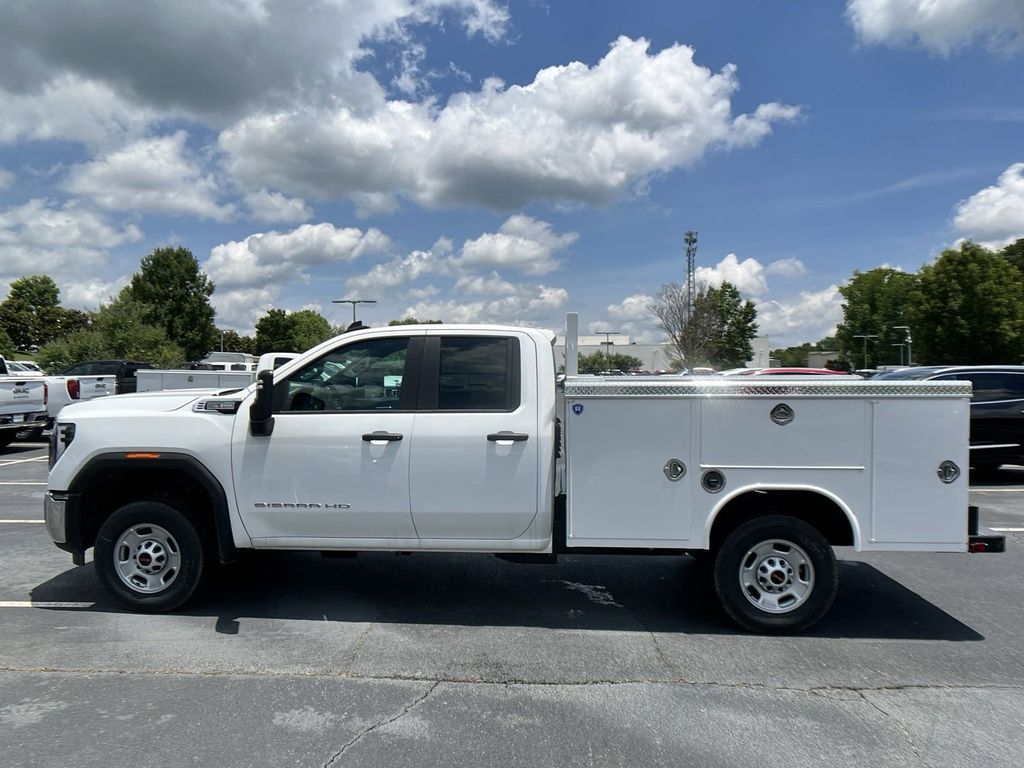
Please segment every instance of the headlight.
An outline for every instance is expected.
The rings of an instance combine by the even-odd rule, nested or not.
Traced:
[[[49,458],[48,465],[51,470],[60,457],[74,439],[76,428],[74,423],[63,423],[57,422],[54,426],[51,431],[49,442]]]

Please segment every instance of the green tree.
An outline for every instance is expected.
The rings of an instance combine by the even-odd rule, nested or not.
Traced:
[[[1005,258],[1024,274],[1024,238],[1021,238],[1008,245],[1001,251],[1001,255]]]
[[[616,370],[624,372],[641,368],[643,364],[641,359],[627,354],[617,353],[607,353],[603,351],[598,351],[589,355],[581,354],[578,359],[578,371],[582,374],[595,374],[605,371],[612,371]]]
[[[685,284],[671,283],[662,286],[655,305],[650,308],[658,323],[659,327],[668,337],[667,352],[672,370],[709,364],[714,341],[718,331],[718,318],[711,303],[705,300],[708,289],[706,283],[698,283],[695,287],[695,300],[691,303],[688,288]]]
[[[20,278],[12,282],[7,297],[0,305],[0,323],[17,349],[24,349],[40,346],[58,337],[61,332],[62,309],[59,302],[59,290],[53,279],[45,275],[34,275]]]
[[[219,331],[221,340],[221,351],[255,354],[256,349],[255,344],[255,339],[250,336],[241,335],[233,330],[224,330]]]
[[[736,286],[727,281],[718,288],[708,288],[704,300],[710,304],[717,319],[717,334],[713,341],[710,359],[719,368],[729,368],[741,366],[753,357],[752,340],[757,336],[756,308],[751,301],[742,299]]]
[[[922,267],[917,288],[912,296],[912,307],[915,360],[935,364],[954,364],[1019,363],[1024,357],[1024,288],[1019,271],[1001,255],[968,241],[956,249],[948,249],[932,264]]]
[[[443,324],[443,321],[439,320],[419,320],[413,316],[409,316],[404,318],[389,321],[388,325],[391,326],[413,325],[420,324]]]
[[[0,326],[0,356],[7,358],[13,357],[15,353],[14,345],[10,337],[2,326]]]
[[[148,362],[159,367],[177,367],[185,362],[186,356],[183,349],[169,340],[165,331],[146,322],[147,308],[123,296],[100,308],[90,329],[76,331],[41,348],[35,360],[49,373],[56,373],[81,360],[94,359],[127,359]]]
[[[726,281],[717,289],[702,283],[696,286],[694,300],[691,307],[687,286],[676,283],[663,285],[656,304],[650,309],[658,321],[659,326],[669,338],[668,355],[673,368],[707,366],[726,368],[741,365],[753,355],[751,343],[757,332],[756,309],[751,301],[743,301],[736,286]]]
[[[288,317],[291,324],[291,348],[287,351],[303,352],[330,338],[334,335],[333,329],[329,322],[321,315],[313,310],[306,309],[291,313]]]
[[[845,300],[843,304],[843,320],[837,327],[836,336],[842,358],[854,361],[856,367],[873,368],[883,364],[894,364],[900,361],[901,353],[898,346],[907,338],[905,331],[894,328],[903,325],[915,328],[910,313],[910,297],[917,285],[918,275],[886,267],[880,267],[864,272],[854,271],[852,278],[838,289]],[[874,336],[866,341],[856,336]]]
[[[216,288],[206,275],[200,271],[198,262],[191,252],[183,247],[164,247],[156,249],[141,260],[140,269],[122,293],[124,297],[141,305],[146,323],[164,329],[169,339],[183,349],[189,360],[199,360],[218,344],[219,339],[214,323],[214,311],[208,300]]]
[[[292,352],[292,323],[286,310],[272,309],[257,321],[255,328],[255,345],[257,354],[263,354],[267,352]]]

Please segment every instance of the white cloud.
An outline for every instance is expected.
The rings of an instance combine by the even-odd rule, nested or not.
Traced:
[[[0,212],[0,278],[44,273],[81,275],[104,263],[108,257],[107,250],[125,243],[139,241],[143,234],[135,224],[127,224],[120,228],[111,225],[102,215],[68,204],[58,208],[41,199],[34,199],[26,203]]]
[[[364,255],[386,251],[391,245],[386,235],[374,228],[364,231],[357,228],[337,228],[328,222],[314,225],[307,224],[285,233],[273,231],[254,234],[241,241],[232,241],[214,247],[202,268],[218,286],[252,288],[273,282],[279,286],[292,281],[309,279],[304,268],[319,265],[352,261]]]
[[[497,233],[489,233],[465,242],[458,257],[452,261],[455,268],[491,267],[516,269],[527,274],[542,275],[557,269],[558,263],[554,258],[554,253],[569,246],[579,238],[577,233],[556,234],[548,223],[518,213],[506,220]]]
[[[407,293],[408,298],[413,300],[420,301],[433,298],[441,294],[441,290],[433,285],[428,285],[421,288],[411,288]]]
[[[773,347],[782,347],[805,342],[815,342],[826,336],[834,334],[836,326],[842,319],[842,298],[835,284],[817,292],[805,291],[793,299],[781,300],[764,300],[757,302],[757,321],[759,325],[759,336],[770,336]]]
[[[1000,175],[997,184],[981,190],[958,204],[954,222],[956,227],[977,242],[990,248],[998,249],[1024,236],[1024,162],[1011,165]]]
[[[238,287],[222,289],[219,286],[211,297],[211,302],[216,312],[215,322],[219,328],[235,330],[243,334],[253,334],[256,322],[269,310],[274,307],[279,293],[279,285],[270,287]]]
[[[459,302],[454,300],[434,301],[422,301],[404,310],[403,316],[411,315],[423,319],[438,319],[448,323],[494,323],[533,326],[546,323],[553,327],[560,325],[554,313],[564,306],[568,299],[568,293],[564,288],[539,285],[518,284],[514,293],[468,302]]]
[[[748,258],[740,262],[735,254],[729,253],[714,267],[698,267],[695,272],[698,282],[702,281],[716,288],[726,281],[731,283],[744,295],[759,296],[767,290],[767,283],[765,279],[765,268],[759,261],[753,258]]]
[[[452,244],[448,238],[440,238],[430,250],[416,250],[404,256],[395,257],[388,262],[374,265],[369,272],[351,277],[346,282],[346,287],[351,291],[382,294],[398,286],[415,281],[421,276],[438,271],[446,271],[446,257],[451,252]]]
[[[1024,5],[1018,0],[848,0],[847,15],[861,40],[865,43],[895,45],[916,43],[938,54],[947,55],[977,39],[984,41],[990,48],[1008,52],[1020,48],[1024,42]]]
[[[3,117],[0,121],[0,143],[11,143],[25,139],[44,140],[65,140],[79,142],[92,146],[112,146],[141,135],[146,125],[156,117],[155,111],[133,103],[122,95],[111,85],[70,74],[61,74],[35,89],[24,91],[4,88],[0,79],[0,101],[3,105]]]
[[[622,321],[653,321],[653,316],[650,308],[657,304],[657,298],[646,294],[635,294],[627,297],[617,304],[612,304],[607,307],[607,314],[610,318]]]
[[[765,268],[765,274],[773,275],[777,275],[788,278],[794,278],[803,276],[807,274],[806,268],[800,260],[794,257],[789,257],[784,259],[773,261]]]
[[[467,275],[461,277],[455,282],[454,291],[459,293],[473,294],[491,296],[504,296],[513,295],[518,292],[518,286],[500,277],[499,273],[493,272],[489,276]]]
[[[269,191],[265,188],[245,195],[245,202],[249,209],[254,220],[267,223],[301,223],[309,220],[313,215],[312,209],[300,198],[290,198],[280,193]]]
[[[406,40],[406,28],[419,23],[440,24],[454,18],[468,35],[480,35],[493,41],[502,37],[509,17],[506,9],[491,0],[336,0],[314,3],[303,0],[225,0],[213,4],[207,0],[178,0],[172,3],[140,3],[135,0],[107,0],[103,2],[0,4],[0,85],[27,94],[51,84],[56,73],[67,72],[130,95],[133,102],[163,112],[178,110],[212,119],[239,115],[254,109],[329,102],[338,98],[362,106],[381,98],[381,89],[370,75],[356,71],[357,62],[366,54],[364,42],[383,39]]]
[[[187,134],[183,130],[170,135],[137,141],[96,160],[72,167],[64,187],[71,193],[91,198],[95,203],[106,209],[151,211],[175,215],[190,215],[222,221],[231,217],[235,211],[232,205],[219,205],[216,201],[219,191],[213,175],[204,174],[200,161],[189,153],[186,146]]]
[[[60,292],[61,303],[66,306],[93,311],[97,310],[100,304],[105,304],[113,300],[130,281],[130,277],[122,276],[113,281],[109,282],[96,278],[84,279],[60,284]]]
[[[735,67],[728,65],[717,73],[693,63],[693,48],[677,44],[651,55],[647,40],[616,39],[608,54],[592,67],[579,62],[542,69],[527,86],[507,86],[496,79],[487,80],[480,91],[455,94],[443,108],[392,100],[372,110],[357,111],[347,106],[332,110],[270,111],[248,117],[221,133],[220,142],[232,174],[249,187],[269,186],[307,197],[350,197],[359,193],[386,197],[401,194],[428,206],[482,204],[497,209],[516,209],[535,199],[604,204],[644,185],[652,176],[691,165],[714,149],[753,145],[769,133],[775,123],[797,118],[799,108],[771,103],[759,105],[751,115],[731,116],[731,97],[738,87]]]
[[[15,174],[5,169],[0,168],[0,190],[4,190],[12,186],[16,178]]]

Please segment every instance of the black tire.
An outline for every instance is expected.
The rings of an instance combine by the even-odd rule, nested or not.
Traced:
[[[22,430],[18,430],[15,435],[15,440],[21,442],[37,442],[42,440],[43,428],[39,427],[35,427],[33,428],[27,428]]]
[[[16,432],[12,430],[0,430],[0,449],[5,448],[11,444],[15,440]]]
[[[196,527],[182,512],[167,503],[154,501],[138,501],[123,506],[106,519],[98,532],[95,544],[94,564],[97,575],[104,587],[124,606],[138,612],[155,613],[171,611],[181,606],[194,594],[202,578],[206,561],[206,552]]]
[[[838,567],[832,547],[818,530],[804,521],[784,515],[770,515],[749,520],[739,526],[726,537],[716,554],[714,569],[715,590],[726,613],[739,625],[753,632],[772,634],[795,633],[808,629],[825,615],[834,601],[838,587]]]

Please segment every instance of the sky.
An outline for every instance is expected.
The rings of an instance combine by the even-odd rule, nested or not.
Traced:
[[[842,318],[838,287],[856,271],[884,265],[914,271],[966,237],[994,248],[1024,236],[1024,0],[318,0],[32,0],[0,2],[0,292],[21,275],[48,274],[58,283],[64,305],[92,310],[116,295],[154,247],[189,247],[213,282],[217,326],[249,334],[266,309],[316,309],[337,325],[351,321],[352,308],[331,301],[364,298],[357,317],[371,326],[401,318],[522,324],[562,331],[566,311],[579,311],[582,331],[625,333],[646,344],[663,338],[649,310],[664,283],[685,281],[684,232],[698,231],[698,278],[712,285],[729,279],[758,307],[759,330],[776,347],[819,340]]]

